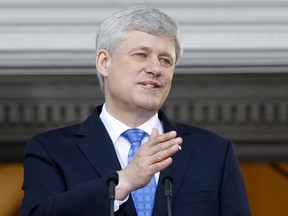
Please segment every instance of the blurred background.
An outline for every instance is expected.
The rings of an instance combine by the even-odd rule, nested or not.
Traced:
[[[23,177],[23,149],[28,138],[42,131],[67,125],[78,123],[85,119],[97,104],[103,103],[103,96],[99,88],[95,68],[95,57],[94,46],[96,29],[103,20],[114,12],[129,5],[144,4],[158,8],[173,16],[179,23],[183,37],[184,54],[176,69],[172,91],[163,108],[172,119],[208,129],[228,138],[234,142],[246,185],[251,209],[253,216],[280,216],[288,215],[288,0],[154,0],[148,1],[90,0],[0,0],[0,216],[17,216],[23,195],[21,188]]]

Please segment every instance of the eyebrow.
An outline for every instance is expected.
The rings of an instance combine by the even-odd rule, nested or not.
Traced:
[[[141,46],[143,45],[135,47],[134,46],[131,50],[131,51],[142,50],[149,50],[147,51],[151,50],[151,48],[146,46]]]
[[[141,45],[136,47],[135,47],[131,49],[131,51],[135,51],[140,50],[149,51],[153,50],[151,48],[146,46]],[[175,59],[173,57],[170,53],[164,51],[162,55],[161,53],[161,56],[166,56],[170,58],[175,62]]]

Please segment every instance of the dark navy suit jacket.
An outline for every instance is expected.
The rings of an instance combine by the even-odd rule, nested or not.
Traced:
[[[54,130],[38,135],[29,140],[25,150],[24,171],[24,180],[23,189],[25,193],[21,209],[21,216],[104,216],[109,215],[109,205],[107,181],[107,172],[111,170],[121,170],[111,139],[99,117],[102,107],[100,105],[85,122],[81,124]],[[229,141],[208,131],[194,127],[181,124],[172,124],[160,110],[159,117],[163,122],[164,132],[176,130],[178,135],[183,138],[182,150],[173,156],[173,163],[169,168],[169,172],[174,176],[173,185],[172,209],[174,216],[250,216],[248,203],[243,180],[234,151],[233,144]],[[162,180],[165,170],[160,173],[154,208],[154,216],[167,216],[167,207]],[[122,205],[115,215],[137,216],[131,197]]]

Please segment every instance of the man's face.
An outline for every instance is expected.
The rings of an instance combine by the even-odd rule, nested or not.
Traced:
[[[170,89],[174,71],[176,58],[175,53],[175,46],[172,40],[165,37],[158,37],[139,31],[132,31],[128,33],[127,38],[119,43],[111,57],[108,53],[104,54],[107,56],[105,63],[106,68],[102,74],[104,76],[105,88],[105,96],[107,107],[112,113],[127,112],[144,111],[152,113],[156,113],[163,104],[168,95]]]

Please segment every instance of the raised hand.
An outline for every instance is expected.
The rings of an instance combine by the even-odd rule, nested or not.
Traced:
[[[154,174],[164,169],[169,166],[172,162],[171,156],[173,155],[181,149],[180,145],[182,144],[182,138],[177,136],[176,131],[171,131],[163,134],[159,134],[158,130],[154,128],[151,135],[149,139],[146,143],[143,143],[134,157],[127,167],[122,170],[118,172],[119,176],[119,182],[116,188],[116,199],[121,200],[125,198],[132,191],[140,188],[145,186],[150,180]]]

